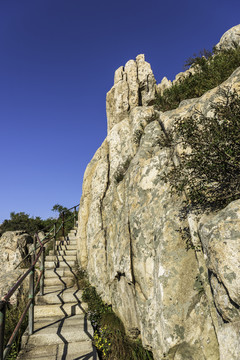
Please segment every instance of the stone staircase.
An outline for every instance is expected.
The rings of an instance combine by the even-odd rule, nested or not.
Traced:
[[[77,289],[75,271],[77,263],[76,252],[76,227],[68,235],[68,241],[64,246],[62,241],[58,241],[56,255],[51,250],[45,260],[44,296],[37,295],[34,310],[34,331],[33,335],[28,335],[27,329],[22,338],[22,349],[17,359],[20,360],[75,360],[79,359],[84,360],[98,360],[98,356],[96,351],[92,344],[93,331],[86,314],[87,304],[81,301],[82,291]]]

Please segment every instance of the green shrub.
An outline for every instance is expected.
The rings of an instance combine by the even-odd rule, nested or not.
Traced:
[[[96,291],[97,290],[88,283],[83,292],[82,300],[88,303],[88,315],[94,328],[94,343],[98,351],[101,360],[115,360],[113,359],[122,360],[154,360],[151,352],[143,348],[140,339],[134,341],[129,339],[125,332],[124,326],[122,322],[113,311],[111,307],[103,302],[101,298]]]
[[[4,340],[4,347],[6,347],[7,343],[21,316],[23,312],[26,305],[26,300],[23,296],[17,301],[19,302],[15,305],[8,305],[8,309],[6,311],[5,327]],[[21,341],[21,337],[23,334],[27,326],[28,322],[28,316],[27,314],[14,341],[9,354],[7,358],[7,360],[13,360],[17,358],[17,355],[20,349]]]
[[[85,289],[89,286],[89,282],[86,275],[86,271],[81,269],[82,268],[78,268],[74,271],[75,275],[75,282],[77,285],[78,289],[82,289],[81,290]]]
[[[35,233],[42,230],[47,226],[49,225],[53,225],[53,224],[55,220],[51,219],[43,220],[39,217],[31,217],[27,214],[23,212],[16,213],[11,211],[10,215],[10,219],[5,219],[1,225],[0,231],[0,235],[7,231],[13,231],[22,230],[28,233],[33,235]]]
[[[183,119],[178,119],[169,136],[172,140],[172,146],[175,147],[178,143],[183,150],[179,156],[179,164],[173,167],[169,173],[165,177],[166,181],[170,181],[173,190],[180,194],[185,192],[190,206],[195,208],[212,210],[221,208],[230,202],[239,198],[240,194],[240,99],[236,92],[231,92],[227,89],[222,89],[219,94],[223,99],[212,105],[213,117],[208,117],[201,113],[197,113],[196,116],[187,117]]]
[[[60,217],[57,220],[51,217],[44,220],[39,217],[40,216],[34,217],[30,217],[30,215],[25,213],[26,212],[21,212],[17,213],[13,212],[10,213],[10,219],[5,219],[1,225],[0,230],[0,236],[7,231],[13,231],[22,230],[26,232],[31,235],[33,235],[37,232],[42,231],[49,231],[53,226],[56,221],[56,225],[57,229],[59,227],[62,221],[60,214],[64,210],[65,228],[65,235],[73,228],[74,224],[74,214],[73,210],[71,211],[67,210],[67,208],[57,204],[53,206],[52,211],[58,213]],[[62,232],[60,229],[59,236],[61,236]]]
[[[176,108],[182,100],[199,97],[209,90],[217,86],[218,86],[230,76],[236,68],[240,66],[240,47],[236,45],[233,48],[217,52],[216,51],[205,53],[205,56],[198,56],[187,61],[186,65],[191,65],[195,73],[188,76],[164,91],[163,96],[157,95],[156,106],[160,111],[167,111]]]
[[[96,328],[100,322],[102,314],[107,312],[111,312],[112,311],[111,307],[103,303],[102,299],[101,298],[97,293],[95,288],[90,285],[89,285],[84,289],[82,297],[83,301],[88,303],[88,315],[91,322],[94,327]]]

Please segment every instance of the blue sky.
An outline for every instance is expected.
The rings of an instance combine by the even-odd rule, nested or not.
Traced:
[[[148,0],[97,1],[63,0],[0,0],[0,164],[1,168],[0,181],[0,222],[9,217],[10,211],[23,211],[33,216],[47,217],[55,215],[50,210],[56,202],[69,207],[79,203],[84,171],[95,152],[106,136],[107,123],[105,108],[106,93],[113,85],[114,71],[130,59],[134,59],[139,53],[144,53],[147,61],[151,64],[157,83],[165,76],[172,80],[178,72],[182,71],[185,60],[203,48],[210,49],[217,43],[224,32],[239,23],[240,5],[239,0],[166,1]]]

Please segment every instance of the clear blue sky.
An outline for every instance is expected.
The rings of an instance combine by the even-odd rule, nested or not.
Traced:
[[[120,1],[92,0],[87,1],[73,0],[0,0],[0,169],[0,222],[9,217],[10,211],[23,211],[33,216],[40,216],[44,218],[55,215],[50,210],[56,202],[68,207],[79,203],[84,170],[94,154],[105,138],[107,126],[105,107],[106,92],[113,86],[114,70],[142,52],[150,63],[158,83],[165,76],[172,80],[181,70],[186,59],[203,48],[211,49],[219,40],[224,32],[240,22],[240,0],[206,0],[198,1],[124,0]]]

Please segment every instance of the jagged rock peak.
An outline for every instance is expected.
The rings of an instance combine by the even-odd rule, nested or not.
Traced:
[[[136,60],[129,60],[125,65],[118,68],[115,73],[114,80],[114,85],[111,90],[107,94],[106,107],[108,123],[108,133],[112,128],[113,126],[126,118],[129,114],[130,110],[138,106],[147,106],[152,105],[155,98],[156,90],[156,82],[150,65],[147,61],[146,63],[144,54],[141,54],[136,57]]]
[[[219,50],[225,50],[230,48],[233,47],[234,44],[236,44],[240,45],[240,24],[231,28],[223,34],[219,42],[216,46],[216,49]]]

